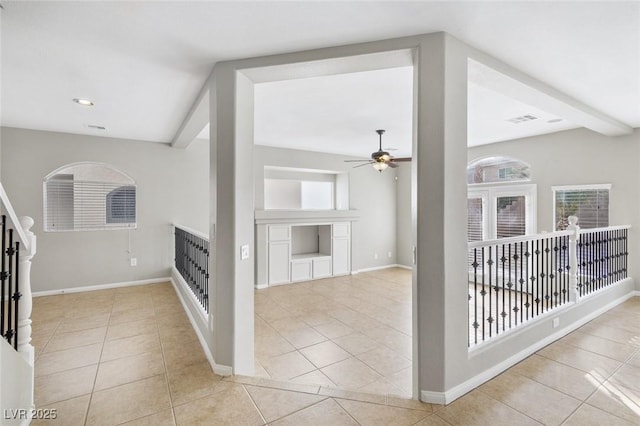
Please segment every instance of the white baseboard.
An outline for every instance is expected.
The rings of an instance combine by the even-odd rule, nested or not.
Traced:
[[[413,270],[413,267],[406,265],[401,264],[398,264],[394,265],[395,267],[408,270]]]
[[[133,281],[114,283],[102,284],[90,286],[86,286],[69,288],[53,290],[32,292],[32,297],[38,297],[71,293],[85,292],[125,287],[168,282],[171,280],[170,276],[150,279]]]
[[[233,375],[233,370],[231,366],[217,364],[209,348],[207,343],[198,326],[196,320],[193,316],[178,286],[172,276],[170,280],[176,292],[186,314],[196,334],[207,359],[214,373],[221,376],[228,376]]]
[[[375,271],[392,268],[399,268],[411,270],[412,268],[408,266],[399,264],[391,264],[389,265],[384,265],[375,267],[359,269],[360,270],[354,270],[350,273],[353,274],[353,275],[366,272],[370,272]]]
[[[635,296],[640,296],[640,291],[631,291],[625,295],[590,313],[579,320],[537,342],[531,346],[515,354],[507,359],[458,385],[444,392],[439,392],[420,390],[420,401],[436,404],[448,404],[495,377],[504,371],[548,345],[561,338],[609,310],[618,305]]]
[[[259,290],[268,288],[269,286],[269,284],[257,284],[256,283],[255,288]]]

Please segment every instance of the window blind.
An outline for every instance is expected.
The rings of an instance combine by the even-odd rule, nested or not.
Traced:
[[[557,230],[564,230],[568,225],[568,216],[578,216],[578,225],[582,228],[596,228],[609,226],[609,189],[568,189],[568,190],[555,190],[555,222]]]
[[[481,241],[484,239],[483,230],[483,219],[482,198],[469,198],[468,201],[468,225],[467,229],[468,233],[468,242],[477,241]]]
[[[73,175],[57,175],[45,181],[45,230],[50,231],[94,230],[117,229],[128,229],[136,227],[136,185],[123,185],[119,183],[92,181],[83,181],[73,180]]]
[[[496,200],[497,206],[496,215],[496,234],[497,238],[503,238],[526,235],[526,201],[525,196],[509,196],[507,197],[498,197]]]

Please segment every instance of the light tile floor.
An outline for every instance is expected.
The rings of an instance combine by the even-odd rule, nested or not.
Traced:
[[[213,374],[170,283],[34,298],[33,325],[33,342],[36,348],[36,408],[56,408],[57,420],[36,421],[32,424],[87,425],[254,425],[526,425],[530,424],[603,425],[640,425],[640,298],[634,297],[445,407],[388,396],[355,392],[325,386],[283,382],[268,378],[235,376],[222,378]]]
[[[393,268],[374,272],[271,287],[255,292],[255,330],[256,372],[258,376],[304,384],[311,384],[357,391],[410,398],[412,390],[411,381],[412,342],[411,337],[411,270]]]

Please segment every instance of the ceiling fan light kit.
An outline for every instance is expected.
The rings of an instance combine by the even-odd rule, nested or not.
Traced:
[[[398,167],[398,162],[407,162],[411,161],[411,158],[396,158],[392,156],[386,151],[382,150],[382,136],[386,131],[383,129],[379,129],[375,131],[379,136],[379,149],[371,154],[371,160],[345,160],[345,162],[363,162],[365,163],[354,167],[360,167],[370,163],[376,171],[381,172],[389,167],[394,168]]]

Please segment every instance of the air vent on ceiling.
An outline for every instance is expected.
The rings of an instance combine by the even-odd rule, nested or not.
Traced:
[[[548,123],[552,123],[550,124],[557,123],[563,121],[563,119],[561,118],[554,118],[556,119],[551,119],[546,122]]]
[[[532,115],[525,115],[516,117],[513,118],[505,120],[514,124],[518,124],[529,121],[535,120],[538,118]]]
[[[99,130],[106,130],[106,127],[97,125],[93,125],[89,124],[87,127],[92,129]]]

